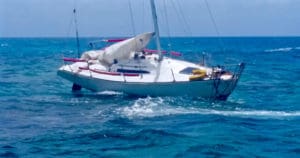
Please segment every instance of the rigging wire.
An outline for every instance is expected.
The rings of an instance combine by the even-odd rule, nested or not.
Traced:
[[[74,20],[73,15],[73,11],[70,15],[71,18],[70,19],[67,31],[67,37],[71,36],[70,35],[71,29],[73,26]]]
[[[221,38],[220,32],[218,28],[217,24],[212,12],[209,4],[207,0],[204,0],[206,6],[208,10],[209,15],[212,21],[213,25],[218,37],[219,45],[220,46],[223,53],[225,53],[225,49],[223,41]]]
[[[130,16],[132,29],[133,36],[136,36],[135,22],[134,21],[133,12],[131,0],[128,0],[128,3],[130,12]],[[136,48],[137,46],[137,39],[135,39],[134,41]],[[140,71],[141,69],[141,63],[138,63],[139,67]],[[136,53],[135,51],[134,53]]]
[[[179,20],[181,20],[183,25],[184,31],[185,33],[191,36],[192,34],[191,30],[189,26],[185,16],[184,15],[179,3],[174,3],[178,1],[173,2],[175,1],[171,0],[171,5],[172,3],[174,10],[175,8],[175,12],[179,18]]]
[[[74,20],[73,17],[73,13],[71,13],[69,17],[71,17],[67,26],[68,26],[66,32],[66,36],[64,36],[68,38],[64,38],[63,43],[65,49],[67,49],[69,45],[68,43],[69,41],[71,29],[72,29]],[[63,57],[67,51],[63,51],[62,54]]]
[[[134,21],[133,12],[132,7],[131,0],[128,0],[128,5],[130,12],[130,18],[132,29],[133,36],[137,35],[136,34],[136,31]]]
[[[179,0],[177,1],[176,1],[180,12],[182,16],[188,30],[189,35],[192,36],[193,36],[193,32],[191,28],[189,27],[191,26],[188,21],[189,19],[190,18],[186,17],[181,6],[184,6],[182,5],[180,0]]]
[[[78,27],[77,19],[76,8],[74,8],[73,11],[75,19],[74,21],[75,23],[76,35],[76,39],[77,53],[79,59],[80,56],[80,44],[79,40]]]
[[[176,13],[180,23],[180,25],[182,25],[183,30],[186,35],[192,37],[193,35],[193,33],[191,29],[186,16],[185,15],[181,6],[183,6],[180,2],[179,0],[174,2],[177,2],[175,3],[172,1],[174,0],[171,0],[172,5],[175,11],[175,13]],[[195,45],[192,46],[190,51],[192,52],[196,52],[197,48],[193,46]],[[196,58],[199,58],[199,56],[197,52],[196,54]],[[192,43],[194,43],[194,40],[191,40]]]
[[[142,15],[141,13],[142,17],[142,26],[141,24],[142,27],[142,31],[145,27],[145,9],[146,11],[145,6],[145,0],[142,0]]]
[[[66,49],[67,49],[69,45],[69,40],[67,39],[72,37],[70,35],[71,31],[73,31],[74,23],[74,17],[75,19],[73,11],[71,13],[70,11],[70,15],[69,18],[70,16],[69,22],[67,26],[68,26],[66,30],[66,36],[67,38],[64,38],[64,45]],[[73,9],[76,8],[75,0],[73,2]],[[63,51],[62,54],[63,57],[65,55]],[[73,51],[69,51],[67,52],[71,52]]]
[[[193,32],[188,21],[188,19],[191,19],[185,15],[182,8],[183,5],[182,4],[180,1],[181,0],[176,0],[174,3],[173,0],[170,0],[177,16],[180,23],[183,27],[182,26],[184,33],[188,36],[193,37]],[[191,41],[193,45],[192,44],[191,49],[190,51],[192,52],[197,52],[197,50],[195,46],[194,48],[194,41],[192,38]],[[198,53],[196,53],[196,58],[200,58],[199,57]]]
[[[168,48],[170,52],[172,49],[171,41],[170,34],[170,29],[168,17],[168,11],[166,5],[166,1],[168,0],[164,0],[164,7],[163,11],[164,9],[164,14],[167,27],[166,30],[167,30],[168,44]]]

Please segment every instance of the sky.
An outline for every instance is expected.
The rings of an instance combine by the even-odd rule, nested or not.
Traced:
[[[149,0],[0,0],[0,37],[73,37],[75,33],[74,17],[72,13],[73,8],[77,7],[77,16],[79,33],[80,37],[118,37],[129,36],[144,32],[148,32],[153,31],[153,27]],[[204,0],[156,0],[157,11],[161,36],[300,36],[300,0],[207,0],[209,8],[206,4]]]

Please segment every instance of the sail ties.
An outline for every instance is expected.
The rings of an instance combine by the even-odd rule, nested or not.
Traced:
[[[160,50],[146,49],[147,48],[143,49],[144,52],[152,54],[155,53],[159,53],[159,51]],[[168,52],[164,50],[161,50],[160,52],[164,54],[165,54]]]
[[[63,60],[63,61],[68,62],[85,62],[87,61],[83,59],[73,58],[68,58],[64,57]]]
[[[120,42],[126,40],[126,38],[123,38],[119,39],[109,39],[103,40],[103,42],[112,43]]]

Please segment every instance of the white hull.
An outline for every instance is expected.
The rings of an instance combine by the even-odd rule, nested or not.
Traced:
[[[155,82],[147,83],[137,82],[115,81],[107,80],[96,78],[86,76],[78,74],[63,70],[59,70],[58,75],[84,88],[94,91],[116,91],[123,92],[127,94],[141,96],[180,96],[199,97],[209,99],[215,99],[226,100],[231,93],[235,87],[237,81],[238,80],[234,78],[229,80],[212,80],[188,81],[162,82]]]

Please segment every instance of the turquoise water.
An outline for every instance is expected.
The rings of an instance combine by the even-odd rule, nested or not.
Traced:
[[[243,75],[236,89],[227,101],[218,101],[212,102],[184,97],[155,97],[137,98],[114,92],[101,92],[95,93],[85,90],[78,94],[72,94],[71,89],[72,84],[56,75],[56,70],[62,65],[61,56],[76,57],[76,47],[74,39],[54,38],[20,38],[5,39],[1,38],[0,44],[0,157],[299,157],[300,153],[300,38],[222,38],[221,44],[217,38],[171,38],[172,49],[182,52],[183,56],[178,58],[195,62],[199,62],[203,51],[207,53],[207,61],[213,65],[237,63],[243,61],[247,64]],[[96,39],[81,39],[82,50],[88,50],[88,41]],[[168,39],[164,39],[162,43],[166,49]]]

